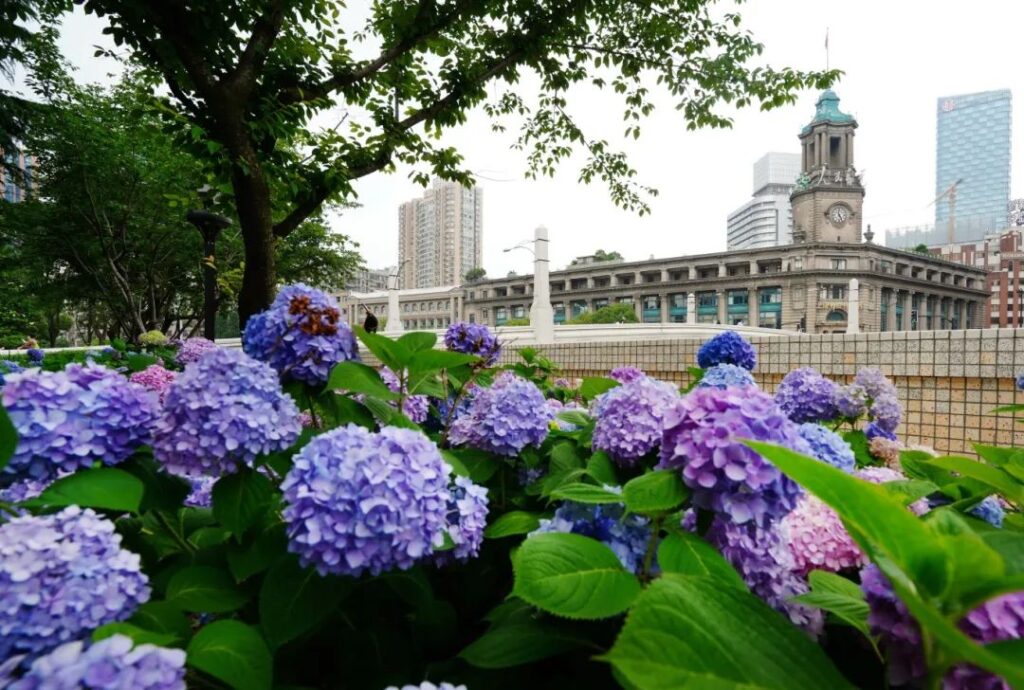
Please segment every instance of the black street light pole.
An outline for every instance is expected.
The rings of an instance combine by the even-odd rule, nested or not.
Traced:
[[[232,224],[228,218],[206,210],[198,210],[194,209],[187,212],[186,219],[195,226],[202,236],[204,243],[203,273],[204,293],[203,315],[204,319],[204,337],[210,340],[215,340],[215,330],[217,306],[215,251],[216,239],[221,231]]]

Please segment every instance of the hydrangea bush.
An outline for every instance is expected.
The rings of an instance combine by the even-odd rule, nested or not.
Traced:
[[[925,453],[900,440],[902,412],[896,386],[877,369],[833,381],[812,370],[793,371],[775,392],[757,386],[755,349],[736,333],[724,332],[701,347],[699,385],[685,390],[630,367],[573,382],[537,349],[519,348],[514,363],[485,325],[455,324],[444,337],[412,332],[395,339],[356,330],[367,364],[329,298],[305,286],[290,286],[246,327],[246,353],[191,340],[147,353],[97,353],[89,365],[50,362],[28,372],[4,366],[0,455],[0,686],[19,688],[460,688],[747,688],[793,690],[900,687],[957,689],[1024,687],[1024,667],[1014,650],[1024,634],[1020,557],[1024,487],[1016,450],[978,445],[979,460]],[[158,363],[176,375],[159,407],[157,394],[127,380]]]

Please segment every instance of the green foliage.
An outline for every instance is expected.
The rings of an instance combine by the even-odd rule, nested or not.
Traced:
[[[624,257],[617,251],[606,252],[604,249],[598,249],[589,257],[595,262],[622,261]],[[580,260],[585,257],[579,257],[570,261],[570,266],[585,263]]]
[[[482,267],[476,267],[467,271],[464,276],[464,280],[468,283],[484,279],[486,276],[486,270]]]
[[[525,318],[511,319],[506,321],[503,325],[507,327],[530,326],[530,322],[529,318]]]
[[[603,307],[592,312],[586,312],[569,321],[570,325],[604,324],[635,323],[639,321],[634,306],[626,303],[617,303]]]
[[[659,545],[657,553],[658,562],[663,572],[691,576],[705,576],[713,578],[719,585],[736,587],[745,591],[747,588],[741,577],[714,548],[700,537],[688,532],[681,532],[667,536]]]
[[[689,490],[684,486],[679,471],[661,470],[646,473],[629,481],[623,486],[622,495],[627,509],[631,512],[656,515],[679,507],[689,496]]]
[[[236,620],[220,620],[206,625],[196,633],[187,648],[189,665],[223,682],[235,690],[270,690],[272,683],[272,658],[266,644],[255,629]]]
[[[81,471],[58,480],[51,484],[47,488],[38,498],[31,501],[31,505],[56,507],[73,505],[128,512],[138,512],[145,488],[140,480],[125,471],[114,468],[96,468]]]
[[[871,636],[868,627],[869,608],[858,585],[836,574],[820,570],[816,570],[810,573],[809,580],[811,591],[794,599],[799,602],[820,608],[832,614],[839,620],[855,628],[870,640]]]

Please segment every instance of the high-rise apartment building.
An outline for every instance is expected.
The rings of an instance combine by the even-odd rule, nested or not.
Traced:
[[[365,293],[388,290],[388,278],[395,273],[395,267],[387,267],[380,269],[360,268],[349,279],[345,286],[345,290],[354,292]]]
[[[800,154],[771,152],[766,154],[755,163],[753,169],[753,195],[750,201],[729,214],[727,224],[727,245],[729,250],[778,246],[792,243],[792,214],[790,197],[801,169]]]
[[[936,196],[941,195],[956,183],[955,197],[954,242],[981,240],[985,235],[1004,229],[1010,196],[1011,152],[1011,123],[1012,103],[1009,89],[942,97],[937,99]],[[947,195],[936,203],[935,230],[937,241],[948,242],[948,225],[951,205]]]
[[[5,154],[5,165],[0,165],[0,187],[3,193],[3,200],[14,203],[25,200],[28,191],[31,190],[33,170],[33,158],[29,155],[19,152]]]
[[[401,287],[408,289],[460,284],[466,272],[482,265],[482,190],[476,187],[468,188],[456,183],[435,179],[422,197],[402,204],[399,210],[399,259]]]

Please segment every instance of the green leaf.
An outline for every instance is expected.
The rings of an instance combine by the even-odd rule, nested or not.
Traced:
[[[622,495],[591,484],[575,483],[561,486],[550,493],[551,499],[567,500],[589,505],[610,504],[620,504],[624,501]]]
[[[869,448],[869,442],[864,432],[860,430],[851,430],[842,434],[843,438],[850,446],[854,453],[857,466],[862,467],[872,465],[876,462],[870,453]]]
[[[474,363],[480,361],[478,356],[442,350],[425,350],[416,353],[412,356],[409,366],[409,371],[419,374],[429,373]]]
[[[215,483],[212,492],[212,506],[213,514],[217,521],[233,533],[240,536],[259,519],[271,503],[274,492],[272,484],[263,474],[243,467],[239,472],[222,477]]]
[[[885,489],[898,496],[903,503],[908,506],[920,499],[940,491],[940,487],[929,481],[913,479],[911,480],[901,480],[883,483],[882,485]]]
[[[619,382],[609,378],[599,377],[591,377],[583,379],[579,389],[580,394],[586,401],[590,401],[605,392],[620,385]]]
[[[26,502],[26,505],[57,506],[68,506],[72,505],[126,512],[138,512],[144,492],[144,485],[138,478],[124,471],[113,468],[95,468],[77,472],[53,483],[37,498]]]
[[[272,681],[272,657],[264,641],[255,628],[235,620],[220,620],[209,624],[198,631],[187,647],[187,664],[214,677],[237,690],[270,690]]]
[[[437,335],[429,332],[410,332],[404,334],[398,338],[397,342],[407,349],[411,353],[416,353],[423,350],[431,350],[435,345],[437,341]]]
[[[869,607],[859,586],[843,577],[826,571],[814,570],[809,575],[811,592],[792,598],[795,601],[819,608],[833,614],[840,620],[860,631],[867,638],[873,641],[868,624]]]
[[[755,596],[735,587],[722,587],[714,578],[665,575],[654,582],[638,597],[614,646],[603,658],[634,687],[643,690],[845,690],[854,689],[834,667],[818,644]]]
[[[645,473],[627,482],[623,487],[623,496],[627,509],[632,512],[649,514],[668,511],[677,507],[684,502],[690,493],[683,483],[679,472],[675,470],[659,470]]]
[[[229,568],[236,581],[241,582],[256,574],[264,571],[286,551],[287,541],[282,524],[277,524],[258,535],[251,545],[231,545],[227,551],[227,559]]]
[[[990,446],[977,443],[973,443],[973,447],[978,455],[995,467],[1003,467],[1013,456],[1021,454],[1020,448],[1006,447]]]
[[[14,426],[10,419],[6,409],[0,404],[0,472],[2,472],[15,452],[17,445],[17,434]]]
[[[152,644],[160,646],[171,646],[180,640],[175,634],[156,632],[138,627],[129,623],[116,622],[99,627],[92,632],[92,641],[98,641],[116,635],[123,635],[129,637],[136,645],[143,644]]]
[[[205,526],[197,529],[188,536],[188,541],[200,549],[213,547],[223,543],[230,538],[232,532],[225,528],[214,526]]]
[[[128,622],[142,629],[157,633],[170,635],[178,642],[182,642],[191,636],[191,626],[183,611],[172,603],[165,601],[150,601],[138,607]]]
[[[419,427],[389,403],[374,397],[368,396],[364,398],[363,403],[380,422],[382,426],[396,426],[404,428],[419,429]]]
[[[167,585],[167,600],[188,611],[200,613],[218,613],[236,610],[246,603],[248,596],[239,590],[228,572],[212,566],[195,565],[181,569],[172,576]]]
[[[474,482],[478,484],[486,483],[501,466],[501,461],[497,460],[487,452],[469,448],[458,448],[444,451],[441,453],[451,464],[460,463],[468,473],[467,476]]]
[[[303,569],[293,556],[281,560],[271,568],[264,579],[259,598],[260,621],[266,639],[270,647],[274,649],[316,627],[330,614],[352,589],[354,581],[333,576],[322,577],[313,568]]]
[[[357,325],[354,329],[358,337],[369,350],[384,364],[393,370],[397,371],[406,367],[412,355],[403,344],[382,335],[368,333],[362,328]]]
[[[144,485],[144,492],[139,511],[144,513],[151,510],[174,511],[181,507],[184,500],[191,491],[191,484],[181,477],[165,473],[149,453],[144,453],[140,451],[125,462],[118,465],[118,469],[129,473],[138,478]]]
[[[125,364],[131,373],[139,372],[160,361],[158,357],[147,354],[137,353],[128,355],[125,359]]]
[[[556,417],[561,420],[578,427],[585,427],[593,423],[593,419],[586,413],[579,410],[568,410],[557,413]]]
[[[350,393],[363,394],[386,400],[395,400],[399,396],[387,387],[376,370],[360,362],[349,360],[340,362],[333,367],[329,376],[326,390],[342,390]]]
[[[616,473],[614,464],[608,454],[603,451],[596,451],[587,461],[586,469],[587,475],[603,485],[618,486],[619,482]]]
[[[605,545],[595,540],[575,534],[549,533],[535,535],[524,541],[513,556],[514,586],[513,593],[534,606],[563,617],[582,619],[600,619],[616,615],[627,609],[642,589],[638,580],[624,569],[615,554]]]
[[[511,511],[500,516],[484,529],[484,537],[494,539],[530,533],[539,527],[539,514],[522,511]]]
[[[459,656],[475,667],[490,669],[510,668],[555,656],[580,645],[578,639],[560,632],[552,626],[533,621],[527,621],[493,627],[482,636],[464,649]]]
[[[942,469],[953,471],[961,475],[981,482],[1001,493],[1006,498],[1020,505],[1024,505],[1024,485],[1019,482],[1002,470],[965,457],[947,456],[929,459],[931,464]]]
[[[745,591],[747,587],[741,577],[719,552],[699,536],[688,532],[671,534],[662,540],[657,550],[658,564],[663,572],[694,576],[707,576],[715,578],[720,584],[733,586]]]
[[[989,530],[979,534],[989,547],[999,553],[1005,565],[1008,575],[1015,575],[1024,574],[1024,534],[1003,530]]]

